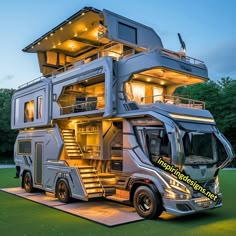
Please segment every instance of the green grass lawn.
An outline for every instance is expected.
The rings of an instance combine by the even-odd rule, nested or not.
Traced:
[[[99,235],[107,236],[114,235],[121,236],[154,235],[156,236],[169,235],[167,236],[176,235],[180,236],[185,235],[191,236],[220,235],[236,235],[236,203],[233,201],[236,200],[236,171],[222,171],[220,175],[221,186],[221,190],[223,194],[223,207],[214,210],[210,210],[200,214],[193,215],[166,220],[162,219],[156,220],[147,220],[110,228],[54,209],[14,196],[0,191],[0,234],[9,236],[14,235],[18,236],[43,235],[71,235],[86,236]],[[19,179],[14,179],[15,173],[15,169],[0,169],[0,188],[19,186]]]

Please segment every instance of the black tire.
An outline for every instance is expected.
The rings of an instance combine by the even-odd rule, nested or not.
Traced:
[[[26,172],[23,179],[23,186],[26,192],[28,193],[32,193],[34,190],[33,186],[33,182],[32,177],[30,172]]]
[[[149,219],[152,219],[157,217],[160,216],[163,211],[163,208],[162,203],[160,197],[158,193],[156,193],[148,187],[146,186],[141,186],[137,188],[134,195],[134,206],[137,212],[141,217]]]
[[[70,202],[70,189],[66,180],[61,179],[61,181],[60,179],[57,185],[56,191],[56,195],[59,201],[64,202],[62,203],[66,203]]]

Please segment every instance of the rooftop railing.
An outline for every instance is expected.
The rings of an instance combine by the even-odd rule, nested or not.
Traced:
[[[205,65],[203,61],[187,56],[186,56],[184,52],[176,52],[166,49],[165,50],[164,48],[159,51],[164,55],[166,55],[173,58],[189,62],[190,63],[200,67],[205,67]]]
[[[141,99],[141,105],[146,105],[154,103],[160,103],[174,105],[181,107],[185,107],[197,109],[205,109],[205,102],[197,100],[179,96],[173,95],[153,95],[155,96],[151,96],[143,97]],[[150,102],[151,99],[154,102]]]

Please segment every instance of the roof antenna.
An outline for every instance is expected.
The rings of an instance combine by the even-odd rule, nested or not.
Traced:
[[[181,47],[183,51],[184,54],[186,51],[186,45],[184,41],[183,41],[181,36],[179,32],[178,35],[177,33],[181,46]]]

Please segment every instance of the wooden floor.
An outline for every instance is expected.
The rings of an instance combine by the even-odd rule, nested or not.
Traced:
[[[59,201],[55,198],[42,192],[30,193],[26,193],[24,189],[19,187],[15,188],[5,188],[0,190],[35,202],[36,202],[58,210],[64,211],[64,212],[96,222],[110,227],[128,223],[139,221],[144,219],[139,216],[136,212],[134,208],[129,206],[110,201],[109,200],[101,199],[92,200],[88,202],[78,201],[74,201],[68,204],[65,204]]]

